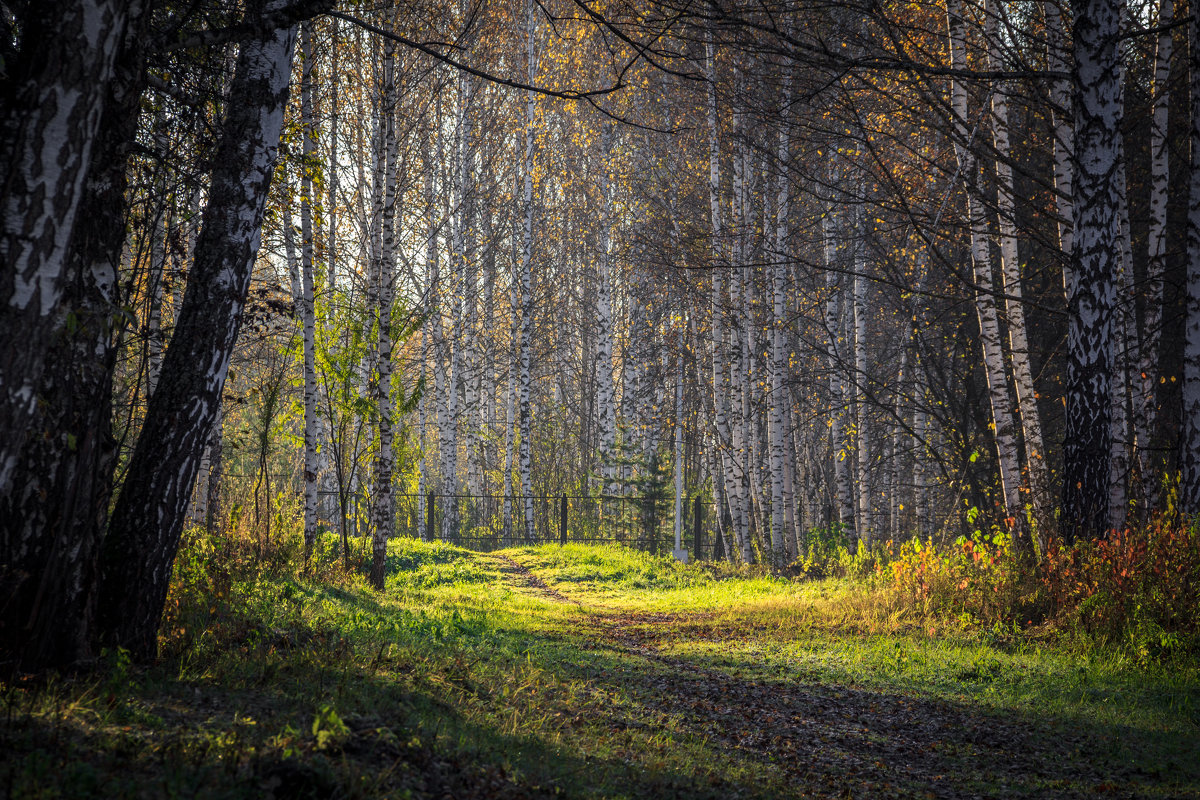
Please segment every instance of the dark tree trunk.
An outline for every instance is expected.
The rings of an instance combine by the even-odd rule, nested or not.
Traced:
[[[220,498],[223,464],[222,415],[219,406],[213,425],[208,445],[210,462],[209,473],[205,490],[207,494],[205,506],[206,510],[203,522],[206,532],[210,535],[215,532],[217,524],[221,517]]]
[[[0,659],[6,667],[27,670],[65,666],[91,656],[91,631],[97,583],[96,563],[111,496],[115,448],[111,435],[111,380],[114,353],[112,323],[117,302],[117,272],[125,231],[126,165],[137,126],[143,73],[139,26],[134,24],[117,61],[93,151],[93,167],[82,198],[74,242],[68,257],[61,304],[51,315],[54,329],[47,343],[46,361],[54,367],[44,371],[36,389],[39,403],[8,492],[0,495],[0,596],[7,600],[0,608]]]
[[[34,423],[47,348],[56,341],[54,330],[63,321],[59,313],[77,213],[86,190],[96,137],[116,56],[130,17],[136,15],[137,0],[65,0],[61,2],[30,2],[19,8],[20,52],[9,62],[0,89],[0,340],[5,343],[0,349],[0,492],[7,492],[17,476],[16,468],[27,434]]]
[[[232,349],[238,334],[248,288],[260,241],[262,219],[277,152],[287,99],[295,27],[269,33],[242,45],[231,89],[190,277],[172,340],[116,505],[103,550],[98,624],[103,642],[127,648],[136,659],[150,659],[156,655],[156,635],[193,483],[218,410]]]
[[[1191,126],[1191,166],[1187,230],[1187,275],[1182,435],[1180,457],[1180,510],[1188,514],[1200,514],[1200,3],[1193,2],[1190,14],[1191,51],[1190,56]]]
[[[1106,528],[1109,483],[1112,343],[1116,278],[1119,264],[1119,226],[1117,177],[1122,167],[1120,126],[1123,109],[1120,61],[1118,51],[1121,4],[1115,0],[1086,0],[1077,6],[1073,29],[1076,63],[1074,71],[1075,99],[1074,268],[1076,273],[1068,299],[1069,320],[1064,455],[1062,529],[1065,540],[1102,535]]]

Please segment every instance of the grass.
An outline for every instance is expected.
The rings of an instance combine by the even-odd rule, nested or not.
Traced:
[[[356,575],[305,577],[285,569],[217,571],[207,557],[179,563],[160,664],[142,670],[111,654],[88,674],[4,686],[0,750],[0,795],[10,797],[773,797],[777,796],[870,797],[1200,797],[1200,676],[1195,666],[1138,664],[1118,649],[1047,633],[983,630],[911,617],[881,589],[846,581],[799,582],[708,565],[687,565],[614,547],[544,546],[477,555],[446,545],[399,540],[390,543],[386,591],[376,594]]]

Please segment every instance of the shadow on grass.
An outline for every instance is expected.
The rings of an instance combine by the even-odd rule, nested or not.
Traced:
[[[170,677],[168,664],[118,685],[100,678],[59,687],[54,697],[9,691],[7,714],[0,731],[0,793],[10,797],[396,797],[598,797],[709,798],[806,796],[829,797],[1198,797],[1197,765],[1172,755],[1196,750],[1195,736],[1165,753],[1147,731],[1033,714],[989,714],[969,704],[906,693],[766,674],[769,665],[732,650],[702,655],[665,655],[617,628],[614,620],[558,606],[555,619],[390,608],[366,592],[295,587],[298,603],[326,597],[345,612],[303,635],[264,638],[252,646],[223,639],[207,663],[190,666],[191,681]]]

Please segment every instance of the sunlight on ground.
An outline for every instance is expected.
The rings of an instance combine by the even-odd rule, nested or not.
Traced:
[[[134,796],[141,781],[198,788],[199,796],[256,796],[263,785],[287,788],[293,780],[331,788],[311,796],[547,796],[556,791],[583,797],[864,796],[1092,796],[1110,786],[1118,795],[1184,797],[1200,789],[1196,670],[1136,669],[1118,654],[1037,638],[1020,639],[903,618],[881,590],[844,581],[797,582],[703,565],[684,565],[615,547],[550,546],[476,555],[447,545],[400,540],[391,543],[386,591],[376,595],[356,577],[323,584],[299,578],[252,576],[233,584],[221,604],[181,602],[163,644],[169,658],[149,672],[113,660],[96,675],[41,687],[5,687],[13,722],[0,742],[11,754],[0,782],[49,788],[42,796]],[[66,752],[84,773],[60,770]]]

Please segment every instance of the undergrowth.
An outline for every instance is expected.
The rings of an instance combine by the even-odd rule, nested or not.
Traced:
[[[2,687],[8,723],[0,731],[0,795],[15,797],[454,797],[829,796],[880,796],[886,782],[898,796],[921,796],[928,785],[895,771],[889,754],[953,779],[960,796],[1090,796],[1104,769],[1080,764],[1129,763],[1123,792],[1180,797],[1200,784],[1188,756],[1199,728],[1195,666],[1186,660],[1195,635],[1196,530],[1159,527],[1154,538],[1125,537],[1049,551],[1039,571],[1027,570],[1004,536],[976,537],[939,549],[912,542],[851,553],[838,544],[789,577],[755,567],[679,562],[618,547],[542,545],[480,555],[443,543],[398,539],[389,542],[385,591],[368,588],[362,541],[346,559],[333,535],[322,536],[306,566],[298,530],[278,530],[270,543],[248,535],[187,531],[176,562],[155,666],[134,665],[123,652],[108,652],[89,672]],[[949,733],[970,724],[986,739],[1042,756],[1037,769],[1006,771],[1013,752],[984,753]],[[1073,751],[1059,745],[1062,731],[1082,731]],[[1011,737],[1015,728],[1034,738],[1027,747]]]
[[[1038,562],[1021,552],[1005,532],[980,533],[939,549],[915,539],[898,545],[889,541],[874,554],[874,581],[887,587],[901,604],[922,617],[1013,635],[1025,630],[1086,638],[1102,645],[1123,648],[1140,663],[1159,661],[1187,663],[1200,654],[1200,520],[1188,524],[1156,520],[1142,527],[1113,533],[1103,540],[1077,542],[1069,547],[1054,540]]]

